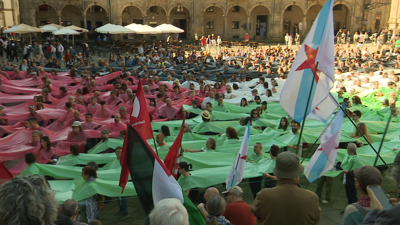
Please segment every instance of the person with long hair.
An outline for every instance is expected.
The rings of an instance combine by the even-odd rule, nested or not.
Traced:
[[[353,96],[352,99],[352,105],[357,106],[358,105],[362,106],[362,102],[359,96]]]
[[[104,208],[104,202],[99,202],[100,198],[98,198],[102,195],[96,194],[92,196],[87,198],[80,202],[78,202],[79,208],[81,208],[80,212],[82,212],[84,208],[86,212],[86,218],[88,223],[93,220],[98,218],[98,214],[99,206],[100,205],[102,204]],[[97,173],[95,169],[89,166],[85,166],[82,170],[82,176],[85,182],[91,182],[95,181],[97,177]],[[81,217],[82,219],[82,214]]]
[[[161,132],[164,136],[164,142],[174,142],[174,138],[172,137],[171,136],[170,130],[168,126],[164,125],[162,125],[161,128]]]
[[[192,175],[188,172],[192,169],[193,165],[183,161],[179,163],[178,167],[178,171],[180,175],[177,181],[182,188],[182,189],[189,198],[190,196],[190,188],[186,188],[189,186],[190,179],[190,175]]]
[[[286,131],[289,125],[289,122],[287,118],[286,117],[282,117],[280,120],[279,126],[278,129],[280,129],[284,131]]]
[[[39,159],[43,158],[48,159],[49,159],[47,163],[45,164],[55,164],[57,161],[58,156],[54,155],[53,151],[51,151],[51,144],[50,139],[48,136],[44,136],[40,138],[40,144],[41,146],[38,155]]]
[[[248,102],[246,98],[242,98],[240,103],[240,107],[244,107],[249,106]]]
[[[224,146],[226,144],[230,144],[239,143],[239,139],[238,134],[235,128],[231,127],[227,127],[226,130],[226,136],[227,140],[224,142]]]
[[[356,139],[360,138],[364,135],[371,144],[372,142],[372,140],[369,134],[368,129],[365,123],[359,123],[357,126],[361,132],[361,133],[356,129],[355,133],[349,136]],[[356,143],[357,145],[362,146],[364,145],[361,141],[357,140]]]
[[[222,196],[218,195],[212,195],[208,200],[206,204],[206,206],[208,213],[206,217],[206,221],[207,225],[226,225],[230,224],[230,221],[228,220],[223,216],[222,215],[225,210],[226,202]]]

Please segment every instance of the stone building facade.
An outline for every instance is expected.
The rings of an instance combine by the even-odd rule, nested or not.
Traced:
[[[5,1],[0,1],[0,26],[1,28],[8,27],[18,24],[19,24],[19,5],[18,0],[3,0]]]
[[[303,37],[309,30],[317,15],[325,2],[325,0],[234,0],[148,0],[144,1],[132,0],[20,0],[21,22],[36,26],[52,23],[67,25],[71,24],[84,27],[90,30],[107,23],[126,25],[132,23],[138,23],[156,26],[165,23],[170,23],[185,30],[181,37],[191,39],[197,34],[198,36],[212,34],[220,36],[224,39],[243,39],[247,32],[252,39],[281,40],[286,33],[293,34],[298,31]],[[368,24],[371,16],[371,22],[374,17],[372,12],[366,15],[366,0],[341,0],[335,2],[334,11],[334,30],[345,28],[352,32],[374,26]],[[388,11],[382,11],[379,28],[386,28],[389,15]],[[382,5],[382,7],[390,8],[390,4]],[[371,0],[375,1],[391,1],[389,0]]]

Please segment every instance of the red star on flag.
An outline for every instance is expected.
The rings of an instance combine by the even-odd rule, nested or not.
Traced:
[[[240,157],[240,159],[246,160],[247,156],[247,155]]]
[[[307,57],[307,59],[295,70],[298,71],[307,69],[311,69],[313,73],[314,74],[315,74],[316,64],[317,63],[315,63],[319,48],[315,49],[307,45],[305,45],[305,53]],[[315,79],[318,84],[320,70],[317,70],[317,72],[315,78]]]

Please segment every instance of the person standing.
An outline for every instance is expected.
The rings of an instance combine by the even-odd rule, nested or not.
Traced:
[[[261,160],[265,158],[262,152],[263,145],[259,142],[257,142],[254,146],[254,153],[248,156],[247,158],[247,162],[255,163],[259,163]],[[258,177],[249,178],[249,184],[254,198],[256,198],[258,192],[261,190],[262,176],[258,176]]]
[[[259,222],[259,225],[280,224],[288,224],[305,225],[318,224],[321,218],[321,209],[319,204],[319,200],[317,195],[311,191],[300,188],[299,177],[304,172],[304,167],[300,164],[300,160],[298,156],[290,152],[283,152],[276,157],[276,165],[272,172],[278,177],[278,183],[276,187],[264,189],[258,193],[256,198],[251,204],[250,211],[255,215]]]
[[[296,33],[295,39],[296,47],[299,48],[300,46],[300,34],[298,33]]]
[[[57,44],[57,48],[56,53],[57,51],[57,55],[56,59],[62,60],[63,58],[64,47],[63,46],[59,41]]]
[[[256,218],[250,211],[250,205],[243,201],[243,197],[244,193],[242,189],[238,186],[233,186],[228,190],[222,193],[226,195],[227,200],[228,204],[226,205],[225,210],[223,214],[223,216],[233,224],[237,224],[256,225]]]
[[[288,32],[285,37],[285,42],[287,46],[289,41],[290,36]]]
[[[331,177],[323,176],[319,178],[317,182],[317,188],[315,193],[318,195],[319,199],[322,199],[322,192],[324,184],[326,183],[326,189],[325,200],[324,198],[321,202],[325,204],[329,203],[331,199],[332,194],[333,178]]]
[[[290,50],[292,46],[293,40],[293,38],[291,34],[289,37],[288,46],[289,51]]]
[[[200,40],[201,45],[203,53],[204,52],[206,51],[206,46],[207,40],[203,35],[202,38]]]
[[[245,41],[247,41],[248,42],[250,37],[248,33],[246,33],[245,37]]]
[[[356,144],[352,143],[348,143],[347,150],[348,154],[343,161],[343,162],[337,164],[336,167],[338,169],[343,169],[344,174],[345,173],[343,178],[343,182],[345,186],[346,196],[348,199],[348,204],[351,204],[358,201],[356,187],[355,188],[354,169],[364,166],[363,165],[359,160],[356,152],[357,148]]]

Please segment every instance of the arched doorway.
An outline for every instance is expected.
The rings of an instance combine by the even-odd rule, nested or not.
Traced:
[[[138,7],[132,6],[131,6],[124,8],[124,9],[121,16],[122,18],[122,26],[124,26],[128,25],[132,23],[141,24],[143,24],[143,16],[141,11]]]
[[[207,8],[206,8],[204,12],[204,36],[214,34],[216,37],[219,36],[223,37],[224,29],[224,19],[223,15],[224,15],[223,11],[220,7],[216,6],[211,6]],[[200,36],[199,39],[201,38]]]
[[[46,25],[52,23],[58,24],[59,23],[57,13],[55,9],[51,6],[46,4],[43,4],[37,7],[36,9],[35,16],[37,26],[41,26]]]
[[[64,7],[61,12],[61,17],[62,25],[64,26],[68,26],[72,25],[79,26],[81,25],[82,17],[82,11],[77,6],[73,5],[68,5]]]
[[[307,27],[306,28],[306,33],[308,33],[311,28],[313,24],[313,23],[318,15],[318,14],[322,8],[322,6],[320,5],[315,5],[311,7],[310,7],[307,12],[306,23]]]
[[[245,33],[246,35],[247,25],[247,12],[243,7],[239,6],[232,6],[227,12],[227,38],[230,39],[244,39]]]
[[[190,35],[190,31],[189,27],[190,23],[190,14],[189,10],[185,7],[181,5],[178,5],[171,10],[169,16],[170,14],[170,22],[171,24],[184,30],[185,32],[179,34],[179,37],[185,39]]]
[[[167,23],[167,16],[166,12],[164,8],[159,6],[150,6],[152,7],[148,8],[146,15],[146,24],[150,26],[155,27],[164,23]]]
[[[341,29],[348,31],[346,30],[350,28],[346,26],[351,24],[350,23],[349,9],[346,5],[342,4],[338,4],[333,7],[334,25],[335,34]]]
[[[303,11],[299,6],[295,5],[289,5],[285,10],[283,18],[283,35],[284,37],[286,33],[288,33],[294,36],[295,34],[300,32],[299,28],[299,24],[304,21],[303,20]]]
[[[267,33],[269,21],[269,18],[270,12],[268,8],[264,6],[258,6],[254,8],[251,10],[250,21],[249,33],[250,37],[254,37],[255,40],[263,39],[267,38]],[[253,24],[254,28],[250,26]]]
[[[87,29],[89,30],[93,30],[106,24],[109,22],[108,16],[106,10],[102,7],[98,5],[93,5],[87,9],[86,14]],[[84,23],[82,20],[81,25],[81,27],[84,27]]]

